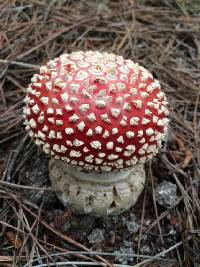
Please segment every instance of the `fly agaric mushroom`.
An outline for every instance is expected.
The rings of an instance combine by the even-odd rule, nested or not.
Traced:
[[[146,69],[123,57],[112,54],[89,51],[84,52],[80,51],[69,54],[64,54],[41,67],[39,74],[34,74],[28,87],[25,102],[24,113],[26,129],[37,145],[53,157],[49,164],[49,174],[52,185],[56,188],[59,197],[64,204],[69,204],[81,213],[91,213],[98,216],[121,212],[134,205],[144,186],[145,178],[144,163],[157,153],[166,134],[168,122],[168,113],[166,96],[160,89],[160,85]]]

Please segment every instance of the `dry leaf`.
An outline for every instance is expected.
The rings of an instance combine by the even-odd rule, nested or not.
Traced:
[[[13,232],[11,231],[10,231],[6,232],[6,234],[7,238],[12,245],[17,249],[20,249],[21,248],[23,243],[21,239]]]

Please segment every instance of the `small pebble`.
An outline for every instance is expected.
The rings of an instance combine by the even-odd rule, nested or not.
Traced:
[[[150,254],[151,250],[150,246],[146,245],[143,245],[140,249],[140,253],[146,255],[146,254]]]
[[[126,224],[127,228],[130,234],[131,233],[132,234],[137,232],[139,230],[140,226],[139,224],[134,221],[127,221]]]
[[[71,226],[69,221],[67,219],[65,222],[61,227],[64,232],[68,232]]]
[[[167,208],[173,207],[176,204],[177,200],[177,186],[171,182],[163,181],[162,183],[158,184],[158,185],[155,191],[156,199],[157,202],[161,205]]]
[[[122,245],[119,249],[120,250],[115,251],[116,254],[120,254],[118,255],[116,255],[115,258],[119,263],[124,264],[128,264],[131,260],[131,263],[134,259],[134,257],[133,256],[123,255],[119,255],[122,254],[134,254],[133,248],[132,247],[132,243],[130,242],[124,241],[123,247]]]
[[[122,217],[123,226],[124,225],[125,225],[130,234],[136,233],[139,230],[140,226],[136,221],[137,221],[137,220],[134,214],[132,213],[130,213],[130,219],[128,219],[124,217]]]
[[[103,241],[104,241],[104,231],[98,228],[96,228],[92,230],[92,232],[88,237],[89,242],[93,244],[99,243]]]

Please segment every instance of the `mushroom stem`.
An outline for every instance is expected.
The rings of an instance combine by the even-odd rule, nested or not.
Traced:
[[[69,166],[67,168],[69,174],[75,178],[78,179],[85,181],[95,182],[99,183],[104,184],[115,182],[123,179],[129,176],[131,172],[131,170],[122,170],[118,172],[107,172],[103,171],[100,173],[94,172],[80,171]]]
[[[59,198],[64,205],[70,205],[79,213],[86,213],[95,216],[103,216],[120,213],[128,209],[134,205],[142,191],[144,187],[145,179],[144,165],[136,165],[129,170],[122,170],[118,172],[105,172],[99,173],[91,172],[87,173],[73,168],[69,166],[64,162],[53,159],[51,159],[49,163],[49,175],[52,185],[55,189]]]

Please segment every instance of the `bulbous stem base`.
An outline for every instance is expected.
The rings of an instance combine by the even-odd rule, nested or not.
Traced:
[[[98,173],[92,172],[88,173],[80,171],[66,165],[66,163],[59,160],[51,159],[49,163],[49,175],[52,186],[54,187],[60,200],[64,205],[68,205],[74,208],[79,213],[89,214],[97,217],[106,216],[112,214],[118,214],[128,209],[134,205],[142,191],[145,183],[145,173],[143,165],[136,165],[131,169],[127,171],[111,172],[107,173],[107,172]]]

